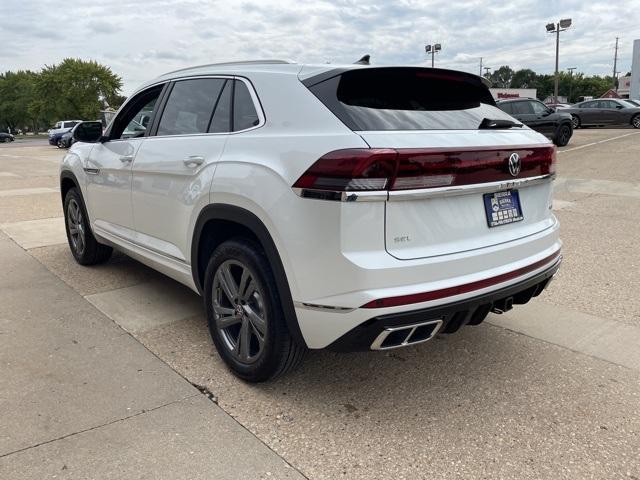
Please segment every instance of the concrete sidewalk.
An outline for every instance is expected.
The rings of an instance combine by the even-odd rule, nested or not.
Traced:
[[[0,479],[43,478],[206,478],[210,479],[305,478],[194,387],[4,235],[0,233],[0,407]]]

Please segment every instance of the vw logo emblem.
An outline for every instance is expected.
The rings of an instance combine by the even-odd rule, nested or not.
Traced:
[[[510,174],[514,177],[515,177],[520,173],[521,169],[521,161],[519,155],[516,153],[512,153],[509,158],[508,161],[508,165]]]

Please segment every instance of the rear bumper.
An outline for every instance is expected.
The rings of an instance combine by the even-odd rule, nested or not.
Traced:
[[[560,256],[553,265],[525,280],[494,291],[463,300],[434,307],[378,316],[372,318],[359,325],[346,333],[326,347],[331,350],[340,351],[350,351],[369,350],[379,336],[387,329],[398,327],[416,325],[439,320],[438,330],[432,333],[453,333],[466,324],[476,325],[482,322],[490,311],[496,311],[503,312],[508,310],[514,305],[527,303],[530,299],[540,294],[546,287],[559,268],[562,258]],[[397,345],[389,343],[382,348],[392,348]]]

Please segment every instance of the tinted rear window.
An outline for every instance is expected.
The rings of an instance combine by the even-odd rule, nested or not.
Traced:
[[[343,122],[350,128],[357,131],[471,129],[477,129],[484,118],[495,119],[511,119],[497,107],[489,91],[479,78],[465,73],[433,69],[413,68],[368,68],[350,70],[318,83],[310,85],[313,79],[305,82],[313,93]]]

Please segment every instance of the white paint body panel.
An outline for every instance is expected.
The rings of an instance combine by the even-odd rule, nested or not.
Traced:
[[[486,227],[481,199],[478,195],[400,202],[339,202],[300,198],[291,188],[300,175],[325,153],[338,149],[377,146],[401,148],[495,146],[549,143],[544,137],[526,128],[508,131],[369,132],[361,135],[348,129],[301,83],[297,73],[307,76],[324,71],[334,66],[254,65],[249,66],[201,67],[161,77],[148,85],[188,75],[236,75],[248,79],[254,87],[265,115],[265,124],[247,132],[136,139],[128,142],[108,142],[96,145],[97,157],[87,145],[74,144],[61,168],[73,171],[81,184],[95,234],[107,242],[196,290],[191,274],[190,255],[194,227],[200,211],[209,204],[227,204],[245,209],[257,216],[271,235],[282,261],[304,339],[310,348],[323,348],[359,324],[377,315],[415,310],[475,296],[523,280],[519,278],[484,290],[436,301],[383,309],[361,309],[361,305],[378,298],[411,294],[458,285],[505,273],[534,263],[559,249],[558,224],[550,211],[551,183],[527,187],[521,193],[528,223],[494,229],[478,243],[477,234],[481,222]],[[412,228],[419,245],[387,251],[386,227],[400,231]],[[190,155],[203,155],[206,161],[194,170],[183,166],[183,159]],[[301,307],[303,303],[347,308],[347,312],[335,313]],[[126,151],[136,156],[129,170],[118,166],[117,156]],[[81,168],[90,159],[93,165],[106,173],[91,179]],[[385,224],[390,212],[393,220]]]

